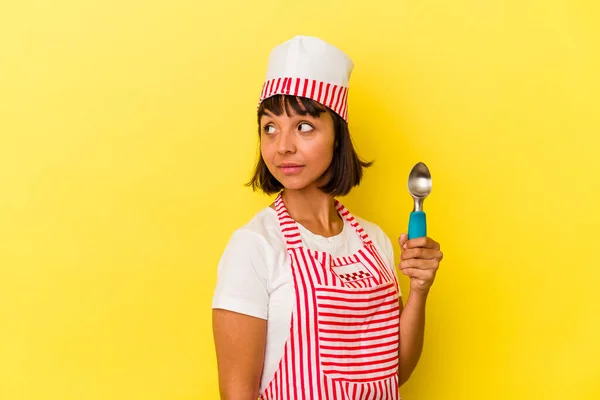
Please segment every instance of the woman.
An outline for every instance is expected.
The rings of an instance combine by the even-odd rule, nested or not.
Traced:
[[[344,195],[360,183],[363,168],[371,165],[360,160],[353,147],[347,125],[348,81],[354,64],[343,52],[317,38],[296,37],[272,50],[258,112],[260,155],[251,186],[267,193],[279,193],[274,203],[263,209],[248,223],[234,233],[220,261],[217,285],[213,301],[213,325],[218,364],[221,397],[228,400],[257,399],[399,399],[398,388],[409,378],[419,359],[423,342],[426,299],[442,257],[439,244],[428,237],[408,240],[404,233],[399,238],[402,254],[399,268],[410,280],[410,295],[404,308],[398,284],[391,241],[377,225],[352,215],[335,197]]]

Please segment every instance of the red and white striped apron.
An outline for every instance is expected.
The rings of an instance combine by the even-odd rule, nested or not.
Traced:
[[[281,229],[286,239],[294,282],[295,300],[292,316],[290,336],[285,345],[284,353],[274,377],[260,396],[262,400],[398,400],[399,308],[398,284],[391,266],[387,265],[364,230],[344,206],[336,200],[337,211],[356,229],[365,246],[349,257],[332,258],[328,253],[306,249],[303,245],[297,223],[290,217],[280,194],[275,203]]]

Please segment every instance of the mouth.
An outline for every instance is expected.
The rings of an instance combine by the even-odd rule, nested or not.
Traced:
[[[289,163],[283,163],[285,164],[280,164],[278,167],[282,172],[285,175],[294,175],[300,173],[304,167],[305,166],[297,164]]]

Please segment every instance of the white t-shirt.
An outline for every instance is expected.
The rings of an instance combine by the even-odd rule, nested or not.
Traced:
[[[283,356],[284,346],[289,337],[294,299],[294,291],[290,257],[286,249],[286,241],[281,232],[276,211],[270,207],[266,207],[257,213],[251,221],[234,232],[219,262],[217,283],[213,299],[212,308],[228,310],[268,320],[265,358],[260,387],[260,393],[266,388],[272,379]],[[305,246],[309,249],[327,252],[334,257],[348,256],[355,253],[363,246],[363,242],[353,227],[345,219],[341,234],[328,238],[314,234],[298,223],[300,234]],[[364,229],[374,243],[376,248],[395,273],[393,248],[390,239],[379,226],[355,216],[355,218]]]

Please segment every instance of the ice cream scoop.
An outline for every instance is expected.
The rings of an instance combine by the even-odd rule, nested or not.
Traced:
[[[409,239],[427,236],[426,221],[426,215],[423,209],[423,203],[425,198],[431,193],[432,185],[432,181],[430,172],[427,166],[422,162],[418,162],[412,169],[409,175],[408,182],[408,190],[414,201],[414,208],[410,215],[409,222],[408,235]]]

